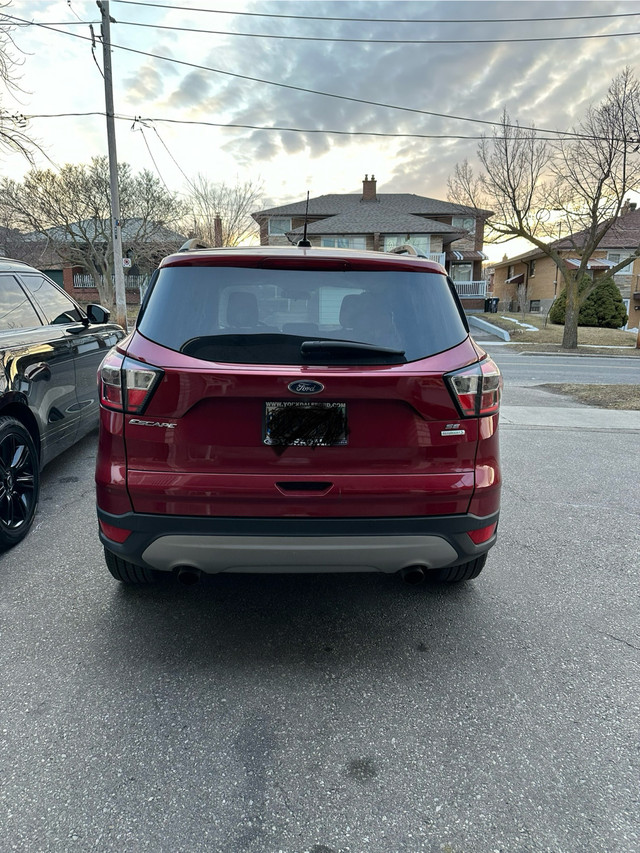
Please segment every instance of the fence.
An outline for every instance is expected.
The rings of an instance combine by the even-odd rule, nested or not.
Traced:
[[[454,281],[454,284],[459,296],[467,298],[471,297],[476,298],[484,298],[486,295],[486,280],[481,281]]]
[[[138,290],[143,293],[150,277],[146,275],[129,275],[125,277],[125,288],[129,290]],[[74,274],[73,279],[73,284],[74,288],[95,288],[96,286],[93,276],[86,274]],[[111,280],[114,281],[113,275]]]

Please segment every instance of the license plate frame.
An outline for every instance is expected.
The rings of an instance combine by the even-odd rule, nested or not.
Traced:
[[[279,447],[333,447],[346,446],[348,442],[347,404],[343,402],[309,401],[266,401],[264,405],[263,430],[263,443],[268,446]]]

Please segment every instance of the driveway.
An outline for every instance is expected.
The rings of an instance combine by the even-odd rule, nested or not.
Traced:
[[[94,435],[46,469],[37,526],[23,544],[0,558],[2,630],[0,728],[1,800],[0,849],[25,853],[181,853],[604,853],[636,853],[640,845],[638,829],[640,623],[638,614],[640,534],[636,514],[638,472],[629,472],[629,429],[640,439],[640,425],[606,420],[625,414],[548,406],[546,424],[527,406],[506,406],[502,424],[504,496],[499,541],[479,579],[459,587],[410,587],[386,576],[220,577],[189,590],[169,583],[145,590],[124,589],[111,579],[103,564],[93,508]]]

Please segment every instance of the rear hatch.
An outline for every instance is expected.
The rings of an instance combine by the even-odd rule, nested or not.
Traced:
[[[162,270],[123,362],[129,385],[143,389],[130,402],[124,421],[128,489],[135,512],[222,517],[365,517],[420,516],[466,513],[474,490],[474,469],[480,419],[462,416],[457,395],[446,376],[479,360],[442,272],[405,270],[400,262],[396,268],[380,270],[305,270],[178,266]],[[371,307],[374,300],[385,309],[376,319]]]

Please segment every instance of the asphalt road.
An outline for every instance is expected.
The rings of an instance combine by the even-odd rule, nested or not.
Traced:
[[[581,357],[550,354],[526,354],[509,351],[499,346],[487,345],[487,349],[502,371],[507,389],[511,386],[525,386],[548,383],[633,384],[640,384],[640,359],[636,357]]]
[[[536,386],[548,383],[625,384],[636,384],[640,396],[640,359],[633,357],[588,357],[518,353],[487,343],[486,348],[501,370],[504,380],[503,404],[511,406],[528,406],[584,408],[582,404],[540,389]]]
[[[93,509],[94,435],[46,469],[37,525],[23,545],[0,557],[1,674],[0,715],[0,850],[30,853],[143,853],[600,853],[635,853],[639,849],[640,701],[638,470],[630,470],[630,442],[637,442],[638,431],[503,425],[504,498],[499,540],[481,577],[463,586],[410,587],[393,578],[371,576],[221,577],[190,589],[163,583],[147,590],[125,589],[112,580],[103,564]]]

